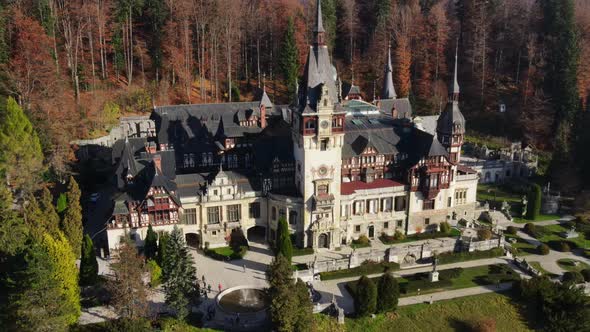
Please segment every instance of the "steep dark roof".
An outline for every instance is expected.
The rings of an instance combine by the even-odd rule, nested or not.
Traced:
[[[338,103],[338,90],[336,86],[337,73],[335,68],[332,64],[327,46],[317,45],[310,47],[307,63],[304,70],[303,93],[300,103],[304,107],[309,104],[314,111],[321,96],[322,90],[322,85],[326,85],[327,90],[330,97],[334,103]]]
[[[410,119],[412,116],[412,108],[410,102],[408,98],[401,98],[397,99],[382,99],[377,101],[381,111],[387,114],[392,114],[392,110],[395,108],[397,112],[399,119],[404,118]]]
[[[445,109],[439,117],[437,123],[437,132],[446,135],[450,135],[453,133],[455,125],[458,127],[456,133],[465,134],[465,119],[460,110],[459,107],[458,101],[450,101],[447,105]]]
[[[342,154],[343,158],[349,158],[360,155],[368,147],[372,147],[382,154],[394,155],[398,153],[396,146],[400,139],[395,130],[396,125],[394,119],[386,115],[380,114],[367,116],[350,116],[346,117],[345,128],[345,143],[343,147]]]
[[[383,81],[381,97],[382,100],[391,99],[396,99],[397,95],[393,83],[392,71],[391,54],[390,48],[388,48],[388,57],[387,62],[385,66]]]

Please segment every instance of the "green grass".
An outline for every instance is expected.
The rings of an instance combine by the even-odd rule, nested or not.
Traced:
[[[234,251],[229,247],[218,247],[220,248],[209,249],[212,251],[220,255],[229,257],[230,256],[232,255]]]
[[[369,317],[357,319],[347,318],[344,327],[337,325],[334,318],[323,315],[314,315],[317,332],[347,331],[349,332],[430,331],[444,332],[449,331],[465,331],[468,324],[473,321],[486,318],[495,319],[497,331],[524,332],[533,330],[528,327],[528,321],[534,321],[534,317],[527,317],[521,305],[505,295],[492,293],[436,302],[432,304],[421,304],[399,307],[396,313],[378,314],[375,319]]]
[[[482,201],[499,202],[506,201],[509,203],[521,203],[522,198],[522,194],[514,193],[508,191],[501,187],[497,185],[489,184],[478,184],[477,191],[477,200]]]
[[[561,259],[557,261],[558,266],[564,270],[567,271],[575,272],[579,272],[582,270],[590,268],[590,266],[587,264],[583,262],[577,260],[571,259]],[[578,262],[578,266],[574,265],[574,262]]]
[[[567,239],[561,236],[561,233],[569,231],[567,228],[556,224],[557,225],[537,226],[538,232],[543,235],[538,238],[538,240],[549,245],[550,247],[555,248],[555,244],[562,241],[566,241],[572,243],[579,248],[590,248],[590,240],[586,239],[584,232],[578,232],[579,236],[577,238]]]
[[[540,272],[544,275],[548,276],[551,278],[558,276],[554,274],[549,272],[543,268],[539,262],[528,262],[529,265]]]
[[[513,220],[516,223],[523,223],[544,221],[553,220],[558,220],[562,217],[558,215],[551,215],[539,214],[536,219],[533,220],[524,218],[514,217]]]
[[[295,257],[296,256],[313,255],[314,253],[314,249],[312,248],[297,248],[295,247],[294,246],[292,255]]]
[[[518,242],[514,243],[509,242],[512,247],[512,248],[517,249],[517,255],[519,256],[523,256],[531,254],[538,254],[536,247],[525,240],[516,235],[506,234],[505,235],[505,239],[513,238],[517,239]]]
[[[245,255],[249,247],[245,246],[240,247],[240,252],[235,252],[232,248],[228,246],[229,247],[222,247],[210,249],[205,249],[205,255],[217,260],[228,261],[226,260],[242,259]]]

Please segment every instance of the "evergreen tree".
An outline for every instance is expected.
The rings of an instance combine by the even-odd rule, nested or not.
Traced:
[[[75,262],[76,258],[73,254],[72,248],[66,238],[60,234],[55,238],[46,233],[43,238],[43,247],[48,252],[49,258],[55,269],[53,274],[46,276],[56,279],[60,285],[61,290],[64,298],[64,306],[65,318],[69,325],[76,323],[80,315],[81,308],[80,303],[80,292],[78,284],[78,270]]]
[[[532,184],[528,197],[529,205],[527,209],[527,218],[530,220],[535,220],[540,214],[542,194],[540,186],[537,184]]]
[[[298,311],[298,305],[299,303],[298,296],[293,296],[293,289],[294,283],[292,277],[292,268],[288,260],[279,252],[271,263],[267,271],[267,279],[270,285],[269,292],[271,300],[270,312],[272,321],[274,326],[277,331],[294,331],[297,324],[299,314]]]
[[[190,298],[195,294],[196,278],[196,270],[194,266],[192,257],[189,252],[186,246],[183,233],[176,225],[170,235],[170,239],[166,242],[165,255],[163,259],[162,272],[164,283],[164,290],[166,298],[166,303],[175,310],[178,318],[183,319],[187,316],[188,312],[187,308]]]
[[[8,297],[8,307],[2,324],[6,330],[23,331],[66,331],[72,323],[72,310],[64,292],[62,282],[56,277],[57,269],[54,260],[42,245],[33,243],[11,261],[10,279],[14,281],[9,289],[4,289],[3,293]]]
[[[158,238],[157,233],[153,231],[152,225],[150,224],[147,231],[144,244],[144,255],[146,259],[154,259],[156,256],[158,249]]]
[[[17,190],[31,191],[36,185],[40,176],[44,169],[43,162],[43,156],[39,139],[31,123],[21,108],[13,98],[9,97],[4,105],[0,105],[0,178],[7,179],[9,184]]]
[[[399,286],[396,279],[392,275],[390,271],[386,271],[380,278],[378,284],[378,290],[377,307],[378,311],[382,312],[393,311],[397,308],[399,296]]]
[[[166,232],[161,232],[159,236],[158,247],[157,256],[156,258],[158,265],[162,266],[164,261],[164,258],[166,255],[165,249],[170,238],[170,234]]]
[[[357,288],[354,300],[356,314],[360,317],[375,313],[377,308],[377,289],[373,281],[366,276],[364,274],[359,280],[357,284]]]
[[[307,285],[300,279],[298,279],[295,285],[295,290],[297,301],[297,318],[295,324],[295,331],[305,332],[312,330],[313,322],[313,305],[311,301],[309,291]]]
[[[164,30],[170,15],[168,7],[164,0],[145,0],[144,13],[143,11],[144,17],[143,21],[146,23],[146,27],[150,32],[148,40],[148,51],[152,60],[153,68],[155,69],[157,79],[160,75],[164,58],[162,45],[162,41],[165,34]]]
[[[80,273],[79,284],[84,286],[88,285],[92,285],[96,283],[98,278],[98,266],[95,249],[92,240],[88,234],[85,234],[82,249],[80,265]]]
[[[59,214],[63,213],[67,208],[67,198],[65,194],[64,193],[60,193],[60,194],[57,201],[56,208],[56,212]]]
[[[335,45],[336,35],[336,19],[337,21],[336,12],[336,0],[322,0],[321,5],[323,20],[323,25],[326,32],[326,40],[330,50],[332,51]],[[315,20],[314,18],[313,24],[315,24]]]
[[[292,246],[289,228],[287,221],[284,217],[280,217],[278,221],[278,227],[277,244],[276,249],[278,254],[282,254],[287,260],[290,264],[292,258],[293,246]]]
[[[43,222],[45,225],[45,229],[51,234],[55,236],[59,230],[60,218],[54,206],[53,201],[53,197],[48,188],[44,186],[42,191],[42,195],[39,201],[39,207],[43,215],[45,220]]]
[[[4,181],[0,181],[0,262],[2,262],[4,256],[10,256],[14,255],[24,247],[29,233],[29,229],[24,222],[24,220],[13,209],[13,197],[10,191]]]
[[[82,219],[82,209],[80,203],[81,192],[77,183],[74,178],[70,176],[68,186],[68,190],[66,194],[68,206],[64,213],[62,221],[61,228],[69,242],[76,256],[80,254],[83,234]]]
[[[291,16],[288,21],[287,29],[283,38],[283,45],[281,51],[280,65],[287,89],[288,96],[294,100],[297,98],[296,93],[296,87],[299,70],[299,57],[296,43],[294,22]]]
[[[115,309],[119,316],[125,319],[136,320],[146,316],[148,312],[148,289],[143,280],[146,271],[144,258],[140,256],[134,244],[128,239],[125,239],[117,251],[118,256],[116,260],[111,266],[114,276],[109,282],[108,287],[112,295],[112,302]]]
[[[7,41],[7,24],[6,13],[1,3],[0,4],[0,64],[6,64],[9,59],[9,49]]]

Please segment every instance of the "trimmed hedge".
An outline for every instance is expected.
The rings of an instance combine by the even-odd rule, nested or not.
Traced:
[[[506,230],[506,233],[512,235],[516,235],[518,230],[518,228],[514,226],[508,226]]]
[[[562,282],[572,282],[576,284],[582,283],[585,281],[584,277],[580,272],[574,271],[568,271],[563,274]]]
[[[463,268],[453,268],[451,269],[443,270],[439,271],[439,280],[449,280],[454,279],[459,277],[463,271]]]
[[[493,258],[504,255],[504,248],[495,248],[490,250],[484,251],[465,252],[453,253],[443,253],[438,255],[439,264],[445,264],[461,262],[465,261],[481,259],[488,258]]]
[[[590,282],[590,269],[584,269],[580,271],[583,277],[586,282]]]
[[[542,243],[538,246],[537,247],[537,252],[541,255],[548,255],[550,253],[550,249],[549,246],[543,243]]]
[[[384,273],[388,269],[393,270],[399,270],[400,266],[396,263],[391,263],[383,262],[379,263],[366,261],[359,266],[351,269],[345,269],[320,273],[321,280],[331,280],[352,277],[356,277],[364,275],[369,275],[373,274]]]
[[[204,254],[216,260],[225,261],[241,259],[244,257],[248,249],[248,247],[246,246],[242,246],[238,252],[232,250],[232,253],[229,255],[227,255],[220,253],[214,249],[205,249]]]

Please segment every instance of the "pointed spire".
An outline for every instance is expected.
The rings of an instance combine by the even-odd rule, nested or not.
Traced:
[[[317,8],[316,13],[317,11],[316,21],[316,25],[313,32],[318,33],[322,32],[321,33],[325,32],[325,30],[323,26],[323,20],[321,6],[321,0],[318,0],[317,3]]]
[[[460,92],[460,87],[458,81],[458,39],[457,41],[455,59],[454,76],[452,90],[451,92],[452,96],[452,101],[458,101],[459,96]]]
[[[396,99],[397,96],[395,90],[393,83],[392,68],[391,54],[390,45],[388,45],[388,56],[387,63],[385,67],[382,95],[381,94],[381,99]]]
[[[315,45],[324,46],[325,44],[325,30],[323,24],[322,12],[321,7],[321,0],[317,0],[317,11],[316,24],[313,31],[315,39],[314,42]]]

